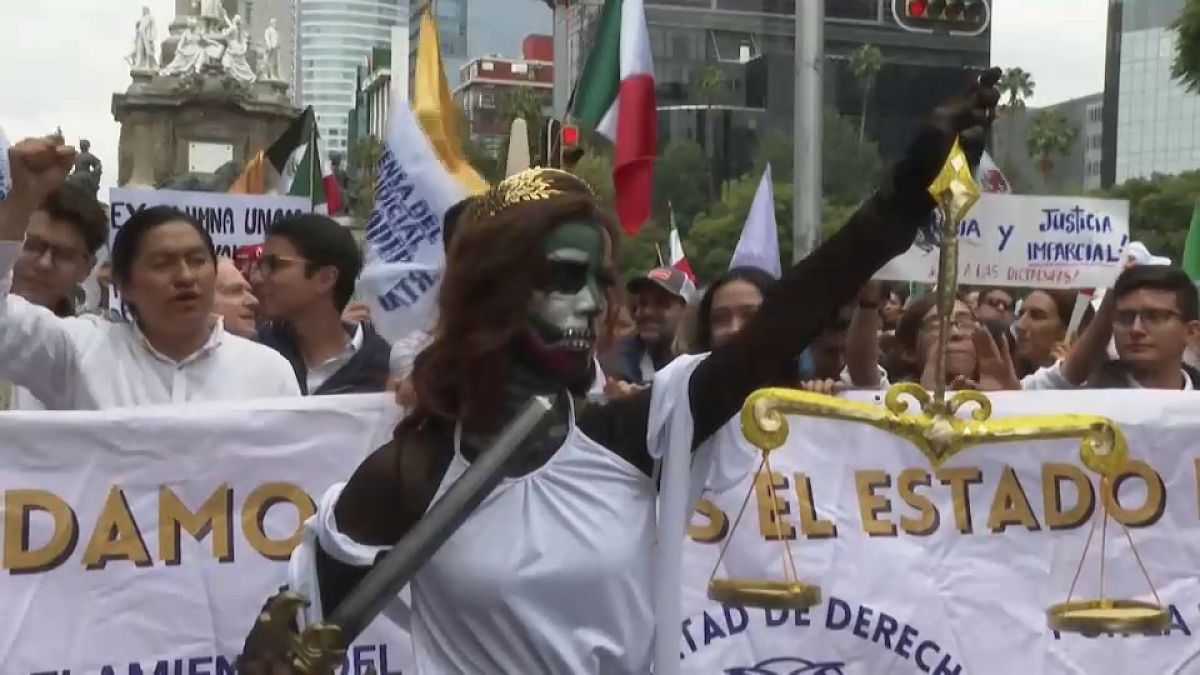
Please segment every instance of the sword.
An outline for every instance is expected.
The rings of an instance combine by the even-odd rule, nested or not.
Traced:
[[[291,672],[312,675],[331,673],[341,662],[347,648],[453,534],[502,480],[504,467],[553,409],[552,400],[545,396],[534,396],[525,407],[432,506],[410,531],[390,550],[378,557],[375,565],[323,622],[309,627],[300,636],[291,631],[292,616],[307,600],[293,592],[284,592],[270,600],[259,620],[267,642],[274,643],[265,653],[284,655]]]

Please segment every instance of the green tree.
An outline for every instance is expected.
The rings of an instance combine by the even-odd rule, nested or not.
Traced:
[[[654,176],[654,217],[664,223],[669,222],[669,210],[673,206],[681,232],[685,234],[696,215],[706,208],[710,200],[711,175],[708,158],[703,148],[692,140],[679,140],[668,144],[656,161]]]
[[[357,140],[350,149],[348,160],[350,177],[349,204],[351,217],[362,224],[369,218],[374,206],[375,194],[375,185],[379,161],[383,148],[381,141],[369,135]]]
[[[1176,38],[1176,50],[1172,66],[1172,76],[1177,80],[1191,93],[1200,93],[1200,0],[1186,0],[1183,9],[1172,25]]]
[[[857,130],[852,122],[839,114],[831,108],[826,108],[824,115],[824,126],[822,156],[822,186],[825,199],[836,204],[856,204],[871,194],[877,185],[884,166],[876,144],[868,141],[860,144],[857,139]]]
[[[1017,112],[1024,109],[1026,100],[1033,95],[1036,85],[1030,73],[1018,67],[1005,69],[999,82],[999,86],[1002,97],[1001,112],[1008,117],[1010,135],[1015,135],[1015,119]],[[1017,140],[1013,137],[1009,137],[1006,160],[1010,165],[1013,161],[1013,150],[1017,145]]]
[[[851,71],[860,88],[862,95],[862,103],[858,139],[859,146],[864,142],[868,107],[868,102],[873,91],[877,76],[882,66],[882,53],[876,46],[869,44],[863,44],[860,48],[854,51],[851,57],[850,64]]]
[[[1055,109],[1047,109],[1039,112],[1034,116],[1026,142],[1026,146],[1030,157],[1035,161],[1042,176],[1043,183],[1048,189],[1050,176],[1055,166],[1055,157],[1066,157],[1070,152],[1078,135],[1078,129],[1070,123],[1062,111]]]
[[[576,166],[574,172],[592,186],[596,193],[600,203],[604,205],[612,205],[615,192],[612,181],[612,160],[607,151],[597,148],[588,148],[583,157]]]
[[[464,156],[474,169],[489,183],[493,185],[503,179],[505,167],[501,166],[501,160],[490,152],[482,143],[474,139],[469,139],[463,145]]]
[[[510,91],[502,97],[500,107],[500,117],[503,122],[506,135],[498,159],[503,174],[507,160],[510,139],[508,135],[514,120],[520,117],[526,121],[529,139],[531,164],[535,166],[544,163],[545,151],[543,144],[542,131],[546,125],[545,116],[546,104],[534,90],[524,87],[509,87]]]
[[[1095,192],[1095,196],[1128,200],[1130,205],[1130,235],[1132,240],[1142,241],[1154,254],[1167,256],[1174,261],[1181,261],[1193,209],[1200,190],[1200,171],[1189,171],[1176,175],[1153,174],[1150,178],[1134,178],[1112,188]]]

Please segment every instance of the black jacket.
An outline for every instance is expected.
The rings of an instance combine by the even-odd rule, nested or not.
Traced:
[[[390,344],[377,333],[370,323],[362,322],[363,342],[361,347],[348,361],[313,392],[307,390],[307,368],[300,355],[290,331],[286,326],[266,326],[260,332],[260,342],[276,350],[290,362],[296,374],[301,392],[305,395],[325,395],[381,392],[385,390],[389,375]],[[346,332],[352,336],[357,326],[345,324]]]

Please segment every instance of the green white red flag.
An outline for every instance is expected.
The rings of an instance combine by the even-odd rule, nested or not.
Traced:
[[[615,191],[615,207],[623,229],[633,236],[650,217],[653,187],[653,172],[657,146],[657,118],[652,55],[642,0],[606,0],[600,16],[595,42],[577,86],[572,114],[581,124],[592,127],[614,143],[613,176]]]

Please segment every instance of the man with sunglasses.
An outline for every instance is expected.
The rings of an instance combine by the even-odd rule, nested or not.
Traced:
[[[1120,275],[1111,291],[1115,298],[1112,328],[1119,360],[1105,364],[1088,384],[1095,388],[1136,388],[1182,390],[1194,390],[1200,387],[1200,373],[1183,362],[1189,339],[1194,339],[1200,331],[1200,302],[1196,288],[1181,269],[1163,265],[1145,265],[1128,268]]]
[[[368,322],[343,323],[342,315],[353,294],[362,265],[361,253],[350,231],[328,217],[316,214],[303,214],[278,221],[270,227],[253,275],[260,315],[271,323],[260,333],[260,341],[281,353],[293,365],[302,393],[309,395],[379,392],[385,390],[389,373],[390,346]]]

